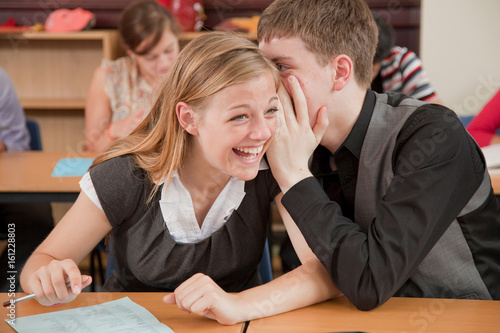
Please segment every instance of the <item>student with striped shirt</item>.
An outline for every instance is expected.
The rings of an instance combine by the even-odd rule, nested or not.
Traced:
[[[401,93],[422,101],[442,104],[441,100],[434,89],[430,84],[429,79],[422,66],[422,62],[415,53],[405,47],[395,46],[395,32],[391,25],[377,14],[373,14],[379,31],[379,38],[374,59],[373,72],[372,90],[380,93],[391,92]]]

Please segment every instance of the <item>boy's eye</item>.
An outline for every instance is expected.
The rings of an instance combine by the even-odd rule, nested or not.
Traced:
[[[283,65],[279,64],[276,64],[276,66],[279,71],[283,71],[287,69],[287,67]]]
[[[271,115],[279,111],[278,110],[278,109],[274,107],[270,109],[268,111],[267,109],[267,114],[271,114]]]

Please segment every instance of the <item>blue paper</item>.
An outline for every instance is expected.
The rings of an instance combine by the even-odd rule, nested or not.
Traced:
[[[52,173],[52,177],[72,177],[83,176],[88,170],[93,161],[93,158],[61,158],[57,163]]]

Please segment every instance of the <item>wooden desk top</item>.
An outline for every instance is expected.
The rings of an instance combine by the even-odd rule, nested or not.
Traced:
[[[16,318],[31,315],[71,309],[81,307],[94,305],[114,300],[128,296],[131,300],[144,307],[149,311],[161,322],[168,326],[176,333],[190,332],[225,333],[230,333],[243,332],[244,323],[231,326],[224,326],[215,321],[197,315],[187,314],[182,311],[175,305],[168,305],[163,303],[162,299],[165,293],[97,293],[83,292],[74,301],[56,306],[42,306],[35,300],[31,300],[20,303],[16,305],[15,312]],[[16,332],[2,319],[9,319],[7,316],[9,309],[2,307],[2,311],[0,323],[0,332]],[[7,293],[0,293],[2,302],[10,300]],[[26,294],[16,294],[17,298]]]
[[[96,153],[78,153],[30,151],[28,152],[6,152],[0,153],[0,192],[80,192],[79,181],[82,177],[51,177],[52,172],[59,159],[70,157],[95,157]]]
[[[441,299],[403,298],[394,297],[381,306],[373,310],[365,312],[357,310],[345,296],[335,300],[325,302],[279,315],[251,321],[246,332],[252,333],[265,332],[324,332],[357,331],[373,333],[380,332],[386,333],[391,332],[437,332],[441,333],[452,332],[500,332],[500,301],[455,300]]]

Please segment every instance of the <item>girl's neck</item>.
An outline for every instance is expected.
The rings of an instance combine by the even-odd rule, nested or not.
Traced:
[[[200,154],[188,154],[185,159],[182,166],[178,171],[179,177],[182,183],[189,193],[191,197],[196,218],[199,226],[201,227],[205,218],[215,201],[226,185],[230,178],[231,177],[212,167],[207,167],[207,162],[203,163],[202,158],[196,158],[193,156],[200,156]]]
[[[193,153],[188,153],[178,173],[181,181],[186,188],[192,195],[197,193],[198,194],[217,197],[229,180],[230,176],[221,172],[213,167],[207,166],[206,161],[199,157],[201,154]]]

